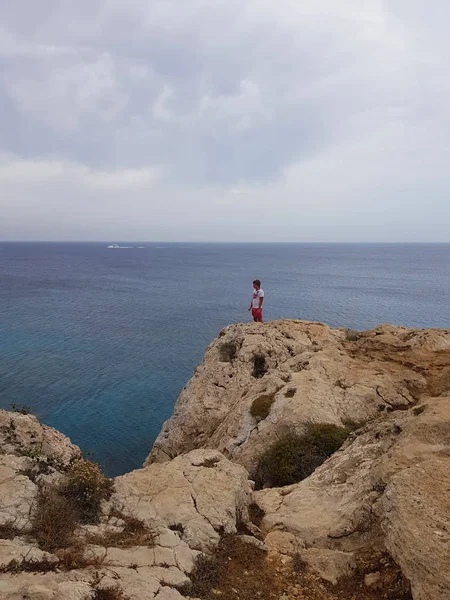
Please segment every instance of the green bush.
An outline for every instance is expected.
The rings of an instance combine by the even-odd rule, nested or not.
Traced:
[[[422,406],[418,406],[413,409],[413,412],[415,416],[418,416],[423,413],[426,408],[426,405],[420,405]]]
[[[265,487],[279,487],[299,482],[307,477],[330,456],[339,449],[348,436],[349,432],[347,428],[325,423],[315,424],[311,423],[304,434],[288,433],[280,439],[273,445],[260,457],[254,477],[257,489]]]
[[[262,395],[255,399],[252,404],[250,409],[250,413],[254,418],[259,417],[264,420],[269,415],[271,407],[274,401],[275,397],[275,393]]]

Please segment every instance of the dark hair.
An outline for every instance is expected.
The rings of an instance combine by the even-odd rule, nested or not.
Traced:
[[[253,284],[258,285],[256,286],[261,286],[261,281],[258,279],[257,279],[253,281]]]

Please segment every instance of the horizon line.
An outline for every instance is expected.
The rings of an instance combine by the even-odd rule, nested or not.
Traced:
[[[0,239],[0,244],[10,243],[15,244],[25,243],[46,244],[105,244],[122,243],[145,244],[208,244],[212,245],[227,244],[242,244],[246,245],[259,244],[269,245],[272,244],[289,245],[291,244],[316,245],[330,244],[337,245],[341,244],[370,245],[403,244],[414,245],[436,244],[437,245],[449,245],[450,241],[228,241],[224,240],[218,241],[212,241],[208,240],[202,241],[192,241],[180,240],[176,241],[158,240],[133,240],[127,239],[110,241],[112,240],[35,240],[32,239],[25,240]]]

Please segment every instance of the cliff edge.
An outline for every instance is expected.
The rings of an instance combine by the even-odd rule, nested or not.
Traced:
[[[39,423],[34,416],[0,410],[0,598],[7,600],[178,600],[186,598],[337,600],[344,597],[359,600],[449,600],[450,592],[450,330],[412,329],[383,325],[367,332],[355,332],[302,321],[276,321],[264,324],[243,324],[226,327],[208,348],[202,362],[180,396],[171,418],[166,422],[143,468],[108,481],[95,464],[82,459],[80,450],[63,435]]]

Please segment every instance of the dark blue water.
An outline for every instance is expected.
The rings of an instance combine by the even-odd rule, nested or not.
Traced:
[[[42,420],[64,432],[86,452],[91,452],[109,475],[117,475],[142,464],[164,420],[170,416],[175,401],[209,343],[226,324],[247,320],[252,280],[260,277],[265,291],[265,319],[298,318],[322,321],[331,325],[365,329],[385,321],[408,326],[449,327],[450,269],[450,245],[343,245],[145,244],[145,249],[107,249],[105,244],[0,244],[0,249],[0,407],[7,408],[13,403],[29,406]]]

